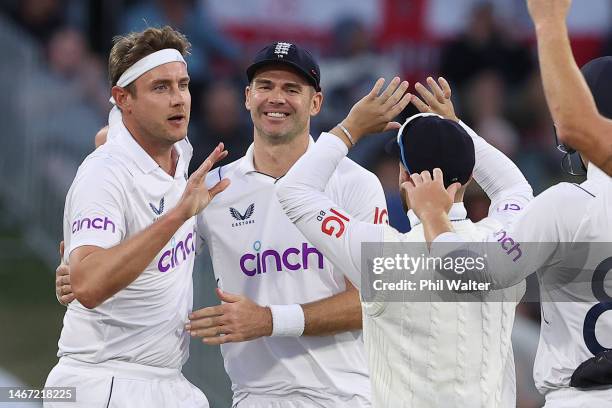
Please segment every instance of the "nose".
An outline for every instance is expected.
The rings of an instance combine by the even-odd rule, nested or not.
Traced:
[[[286,101],[284,91],[279,87],[275,87],[272,91],[269,97],[269,103],[277,105],[280,104],[284,104]]]
[[[170,96],[170,102],[172,107],[185,105],[186,92],[189,92],[187,91],[185,92],[180,89],[178,84],[175,84],[172,88],[172,90]]]

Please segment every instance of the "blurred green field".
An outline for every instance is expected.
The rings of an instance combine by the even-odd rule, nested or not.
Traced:
[[[20,230],[5,218],[0,218],[0,281],[0,325],[2,332],[0,336],[0,367],[17,377],[26,384],[37,387],[43,385],[48,373],[56,362],[57,342],[65,309],[56,301],[54,293],[54,271],[44,264],[25,244],[23,235]],[[4,212],[0,204],[0,214]]]

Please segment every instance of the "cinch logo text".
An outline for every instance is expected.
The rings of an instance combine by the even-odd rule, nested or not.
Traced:
[[[516,262],[522,255],[522,251],[520,248],[520,243],[515,242],[507,233],[505,230],[501,230],[493,234],[497,237],[497,240],[500,244],[503,249],[507,251],[506,254],[510,255],[514,252],[516,252],[516,256],[513,258],[513,262]]]
[[[185,239],[175,244],[173,239],[172,248],[163,253],[158,262],[158,270],[161,272],[166,272],[169,270],[179,266],[183,262],[193,253],[195,253],[195,236],[193,232],[187,234]]]
[[[114,223],[107,217],[104,217],[104,219],[99,217],[91,219],[89,218],[84,218],[74,221],[72,225],[72,233],[80,231],[84,229],[97,229],[106,230],[112,227],[112,233],[115,233],[116,228]]]
[[[256,241],[253,246],[256,253],[248,253],[243,255],[239,261],[242,272],[246,275],[251,277],[257,274],[265,273],[269,270],[277,271],[281,271],[285,268],[291,271],[295,271],[301,269],[308,270],[314,260],[319,270],[324,268],[323,254],[315,248],[310,246],[306,243],[302,243],[301,248],[288,248],[281,252],[271,249],[267,249],[260,253],[261,245],[260,241]]]

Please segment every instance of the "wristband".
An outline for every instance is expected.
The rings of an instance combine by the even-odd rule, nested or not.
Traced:
[[[356,145],[350,133],[346,127],[341,124],[343,123],[338,123],[338,125],[337,125],[343,132],[349,140],[352,146]]]
[[[270,305],[269,307],[271,311],[273,324],[272,332],[271,336],[298,337],[303,334],[305,323],[304,313],[302,307],[298,304],[292,304],[290,305]]]

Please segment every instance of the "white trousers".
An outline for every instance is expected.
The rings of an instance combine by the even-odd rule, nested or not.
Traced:
[[[76,402],[44,402],[45,408],[209,408],[208,400],[203,393],[186,379],[178,369],[161,368],[117,361],[111,361],[95,364],[81,362],[67,357],[62,357],[58,363],[51,371],[44,387],[76,387]]]
[[[345,402],[327,399],[323,400],[311,398],[307,396],[298,394],[291,394],[280,396],[268,396],[250,394],[237,400],[235,398],[232,407],[235,408],[371,408],[371,404],[367,401],[363,401],[362,398],[354,398],[349,401]]]
[[[564,388],[548,392],[545,397],[546,400],[544,408],[595,408],[612,407],[612,388],[602,389],[581,390],[574,388]]]

